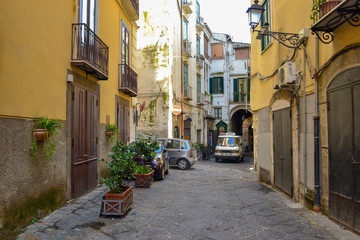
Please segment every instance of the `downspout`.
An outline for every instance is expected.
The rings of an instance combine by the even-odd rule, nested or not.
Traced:
[[[319,66],[319,40],[317,35],[315,35],[315,72],[316,70],[315,77],[315,116],[313,117],[314,123],[314,181],[315,191],[314,210],[317,214],[319,212],[321,208],[320,197],[320,168],[319,147],[319,115],[318,100],[319,102],[318,95],[318,77],[317,73]]]
[[[306,143],[307,145],[306,137],[306,133],[307,129],[306,124],[306,50],[305,43],[303,43],[304,56],[303,61],[303,123],[304,127],[303,146],[303,155],[304,175],[304,192],[306,192],[307,184],[307,161],[306,154],[307,148]]]

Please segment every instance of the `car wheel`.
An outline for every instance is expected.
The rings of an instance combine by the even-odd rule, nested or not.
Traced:
[[[185,170],[189,168],[190,166],[189,162],[188,161],[184,159],[180,159],[179,161],[178,159],[177,166],[178,168],[182,170]]]
[[[169,174],[169,164],[167,164],[167,168],[165,172],[165,174]]]
[[[165,177],[165,169],[163,165],[161,168],[161,174],[159,178],[159,180],[163,180]]]

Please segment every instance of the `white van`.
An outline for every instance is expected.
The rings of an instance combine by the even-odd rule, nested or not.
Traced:
[[[242,136],[235,135],[235,133],[227,132],[229,133],[222,134],[218,136],[218,140],[217,145],[215,149],[215,161],[217,162],[222,159],[227,159],[234,160],[237,162],[241,162],[244,160],[244,156],[243,141]]]

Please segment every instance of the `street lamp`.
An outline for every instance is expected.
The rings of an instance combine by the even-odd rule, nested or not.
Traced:
[[[255,0],[254,4],[251,5],[251,7],[249,7],[247,11],[249,19],[248,19],[250,27],[253,29],[253,32],[257,26],[258,25],[262,14],[264,10],[262,6],[260,5],[258,5],[258,0]]]
[[[261,27],[261,30],[255,30],[259,23],[264,9],[261,5],[258,5],[258,0],[255,0],[253,4],[248,8],[249,9],[245,12],[248,13],[248,18],[249,24],[252,29],[253,32],[258,32],[256,39],[262,39],[263,36],[270,36],[275,39],[280,43],[285,46],[289,48],[298,48],[300,45],[299,36],[298,34],[279,32],[273,32],[268,30],[269,25],[270,24],[266,23]]]

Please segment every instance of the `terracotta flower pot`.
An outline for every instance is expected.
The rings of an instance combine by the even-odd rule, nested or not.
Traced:
[[[150,187],[153,181],[153,177],[154,171],[153,169],[150,173],[146,174],[135,174],[136,180],[135,186],[138,187]]]
[[[127,189],[122,193],[113,193],[109,192],[104,194],[102,202],[101,214],[99,215],[123,215],[130,209],[133,202],[133,195],[132,186],[127,186],[129,187],[124,187]]]
[[[110,138],[112,136],[116,133],[112,131],[105,131],[106,137]]]
[[[37,141],[43,141],[48,138],[50,137],[50,132],[48,130],[44,129],[37,129],[32,132],[33,134],[33,135]]]

